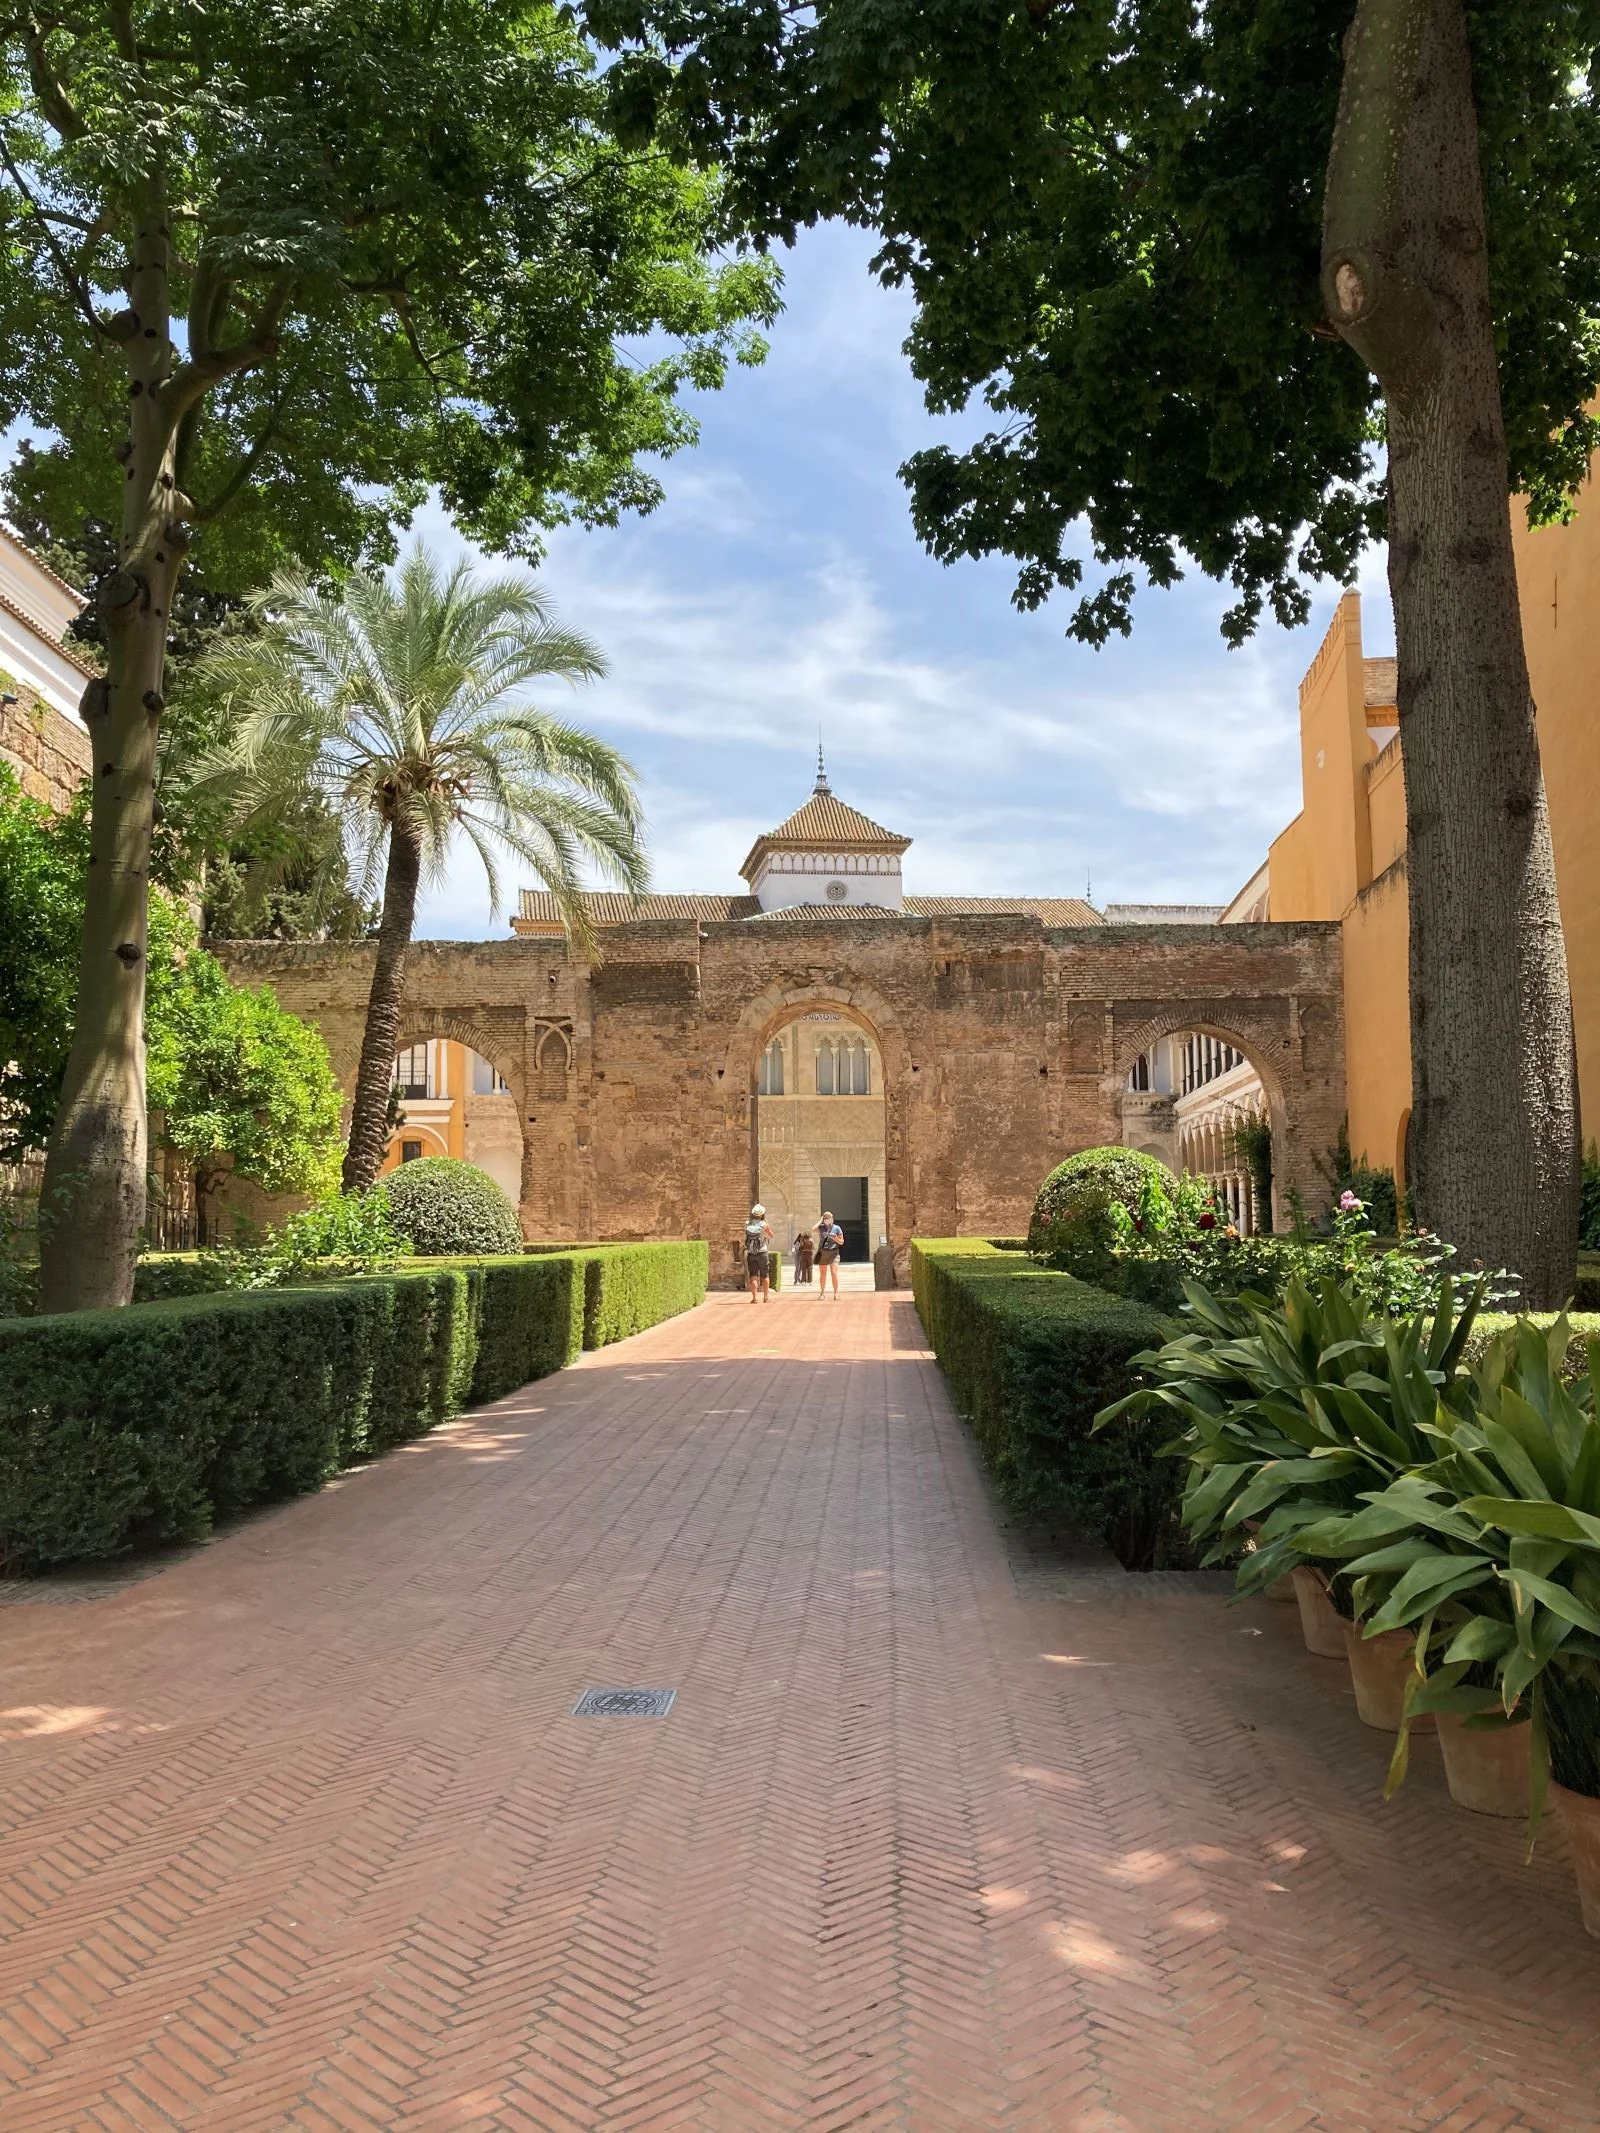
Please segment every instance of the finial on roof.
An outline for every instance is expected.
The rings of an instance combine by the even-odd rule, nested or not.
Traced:
[[[827,793],[831,790],[825,768],[822,742],[819,730],[817,775],[814,792],[818,794]]]

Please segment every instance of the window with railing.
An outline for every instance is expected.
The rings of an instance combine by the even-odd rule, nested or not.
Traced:
[[[758,1070],[758,1094],[762,1096],[780,1096],[784,1094],[784,1067],[783,1048],[780,1040],[774,1039],[766,1048],[762,1055]]]
[[[406,1048],[397,1054],[394,1070],[394,1086],[401,1099],[422,1100],[432,1096],[431,1047],[425,1043]]]

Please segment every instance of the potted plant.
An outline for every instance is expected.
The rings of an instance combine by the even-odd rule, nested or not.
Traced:
[[[1366,1310],[1364,1297],[1330,1273],[1312,1286],[1291,1279],[1281,1305],[1257,1294],[1219,1300],[1192,1282],[1185,1287],[1194,1330],[1136,1359],[1154,1380],[1097,1416],[1097,1429],[1128,1415],[1170,1414],[1181,1427],[1166,1452],[1190,1462],[1182,1515],[1192,1534],[1209,1545],[1204,1562],[1236,1561],[1239,1596],[1267,1591],[1286,1572],[1294,1577],[1308,1649],[1348,1657],[1355,1588],[1336,1551],[1321,1551],[1305,1537],[1328,1521],[1361,1511],[1363,1500],[1435,1455],[1436,1441],[1426,1432],[1442,1403],[1463,1399],[1468,1382],[1460,1364],[1479,1301],[1476,1290],[1462,1305],[1448,1276],[1439,1281],[1432,1307],[1398,1322]]]

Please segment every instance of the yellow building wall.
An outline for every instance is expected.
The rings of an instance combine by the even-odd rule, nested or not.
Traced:
[[[1270,846],[1268,915],[1274,920],[1341,920],[1343,932],[1349,1134],[1353,1155],[1404,1177],[1404,1132],[1411,1100],[1405,798],[1400,746],[1379,747],[1369,732],[1359,595],[1346,594],[1300,688],[1303,810]],[[1530,530],[1518,515],[1514,537],[1527,654],[1538,719],[1574,1008],[1581,1098],[1588,1137],[1600,1134],[1600,507],[1592,479],[1568,524]]]
[[[1584,1137],[1600,1134],[1600,723],[1600,499],[1592,471],[1569,524],[1529,530],[1519,517],[1514,534],[1526,650],[1536,706],[1573,1003]]]

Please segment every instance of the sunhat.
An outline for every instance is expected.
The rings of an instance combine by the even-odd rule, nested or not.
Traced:
[[[759,1202],[752,1205],[751,1212],[753,1217],[763,1218],[766,1212],[764,1206]]]

